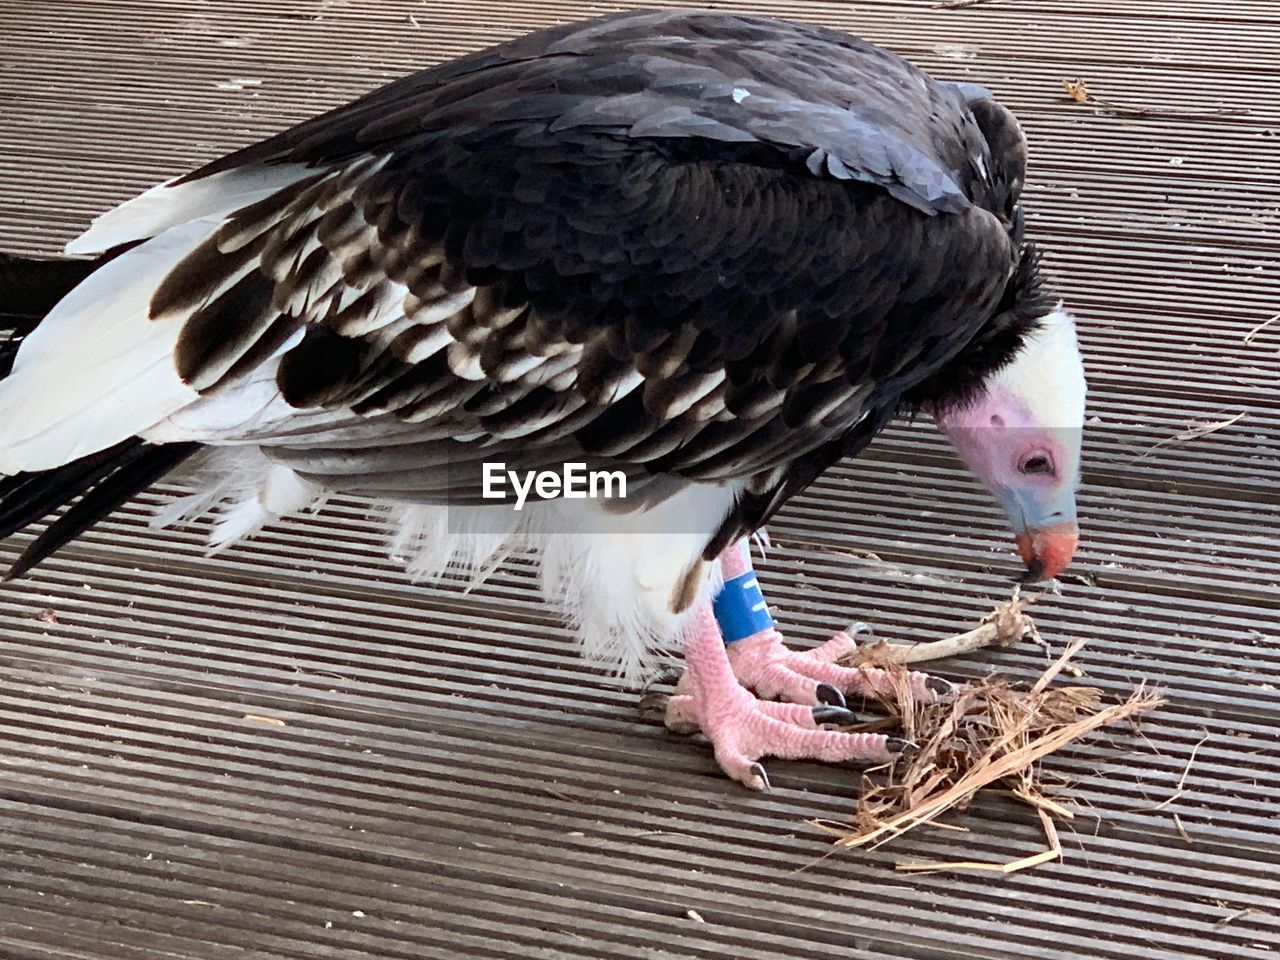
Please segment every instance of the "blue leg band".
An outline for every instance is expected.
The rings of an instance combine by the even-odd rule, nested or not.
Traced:
[[[726,644],[741,640],[774,626],[775,622],[769,612],[754,571],[749,571],[725,582],[722,589],[713,602],[713,611]]]

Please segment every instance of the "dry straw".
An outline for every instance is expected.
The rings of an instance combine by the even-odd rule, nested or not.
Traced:
[[[921,825],[948,826],[937,818],[967,806],[980,790],[1000,791],[1036,809],[1049,844],[1044,851],[1008,863],[962,862],[898,864],[905,871],[979,870],[1007,873],[1055,860],[1062,855],[1053,818],[1071,820],[1074,812],[1044,782],[1039,761],[1103,727],[1129,720],[1164,703],[1161,695],[1140,685],[1125,701],[1103,707],[1099,690],[1090,687],[1053,685],[1085,643],[1075,640],[1030,687],[995,676],[962,687],[952,701],[922,704],[914,698],[904,665],[989,645],[1007,645],[1022,639],[1040,639],[1032,622],[1022,609],[1025,603],[1015,594],[1014,600],[1002,605],[975,631],[932,644],[911,646],[879,644],[859,650],[858,664],[886,668],[895,678],[892,696],[882,697],[889,716],[857,729],[899,729],[920,747],[914,754],[866,774],[853,824],[816,821],[815,825],[835,835],[837,848],[875,848]]]

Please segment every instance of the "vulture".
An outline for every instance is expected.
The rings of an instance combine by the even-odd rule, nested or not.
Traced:
[[[224,546],[337,493],[362,497],[386,519],[390,549],[416,578],[483,576],[514,549],[536,556],[540,591],[572,623],[584,654],[631,682],[652,672],[680,645],[686,668],[666,711],[669,728],[705,734],[724,773],[754,790],[769,786],[761,757],[886,761],[912,745],[890,735],[845,733],[846,696],[874,693],[887,677],[837,663],[854,642],[848,631],[805,653],[784,646],[753,571],[749,547],[781,506],[903,414],[930,416],[1006,512],[1030,580],[1055,578],[1073,557],[1085,382],[1073,319],[1042,282],[1039,253],[1024,236],[1025,137],[1014,116],[981,86],[937,81],[898,55],[839,31],[758,16],[670,9],[633,12],[554,27],[424,70],[160,185],[98,217],[58,260],[5,256],[0,278],[0,537],[53,516],[9,571],[18,576],[160,477],[184,478],[192,493],[164,506],[158,524],[211,514],[211,549]],[[945,696],[945,680],[912,674],[920,698]]]

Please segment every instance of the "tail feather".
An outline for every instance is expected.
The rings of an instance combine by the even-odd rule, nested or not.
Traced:
[[[50,471],[17,474],[0,482],[0,540],[42,519],[104,479],[118,468],[126,465],[141,454],[142,441],[131,440]]]
[[[23,552],[3,577],[6,582],[21,576],[120,506],[137,493],[149,487],[195,452],[200,445],[193,443],[152,446],[140,440],[119,445],[109,465],[97,465],[94,472],[100,477],[59,517],[48,526]],[[69,469],[82,461],[36,474],[31,481],[43,489],[46,501],[66,502],[66,495],[74,497],[84,485],[80,477],[68,484]],[[103,466],[108,466],[105,474],[100,473]]]
[[[97,262],[71,259],[35,259],[0,253],[0,379],[8,375],[23,339],[56,304],[65,295],[95,269]]]
[[[199,398],[197,392],[180,378],[172,356],[184,322],[154,322],[149,311],[153,292],[178,262],[215,231],[218,225],[200,222],[176,227],[105,262],[77,285],[25,337],[10,374],[0,382],[0,472],[37,471],[56,467],[133,437]]]
[[[196,451],[196,444],[153,446],[135,437],[54,468],[0,477],[0,540],[49,516],[68,503],[72,505],[31,542],[3,579],[8,580],[22,575],[141,490],[145,489]],[[110,256],[94,261],[63,259],[32,259],[0,253],[0,379],[7,377],[20,344],[62,299]]]
[[[61,258],[28,258],[0,252],[0,328],[11,330],[20,335],[27,333],[72,289],[82,281],[100,264],[96,261]]]

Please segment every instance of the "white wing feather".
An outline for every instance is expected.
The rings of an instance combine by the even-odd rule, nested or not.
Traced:
[[[177,225],[204,220],[221,220],[234,211],[264,199],[316,171],[302,164],[281,165],[238,168],[182,184],[175,184],[173,180],[156,186],[98,217],[87,231],[66,245],[65,251],[72,255],[101,253],[122,244],[155,236]]]
[[[240,168],[176,186],[171,182],[153,188],[98,218],[87,232],[67,246],[68,253],[95,253],[138,240],[145,241],[95,271],[55,307],[21,345],[11,375],[0,382],[0,474],[53,468],[146,431],[198,399],[196,392],[179,380],[173,355],[186,315],[153,320],[149,309],[154,293],[172,269],[235,211],[271,195],[314,172],[302,164]],[[254,411],[247,408],[240,416],[248,419]]]
[[[197,393],[179,379],[172,355],[184,321],[181,317],[155,323],[150,316],[151,296],[176,263],[214,232],[216,224],[200,222],[174,227],[103,266],[67,295],[20,346],[11,375],[0,382],[0,473],[51,469],[129,438],[196,399]]]

